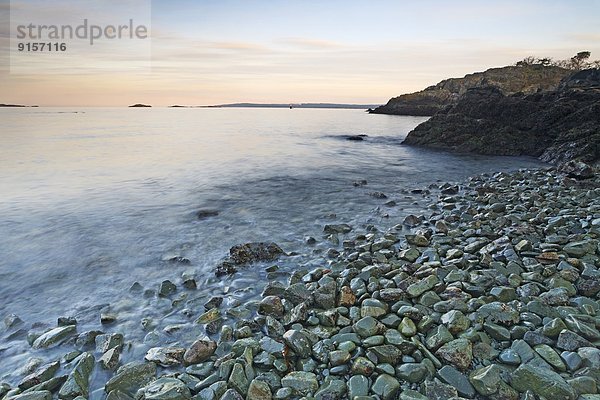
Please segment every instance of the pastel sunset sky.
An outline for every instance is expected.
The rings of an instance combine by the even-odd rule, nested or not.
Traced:
[[[530,55],[560,59],[568,58],[580,50],[592,51],[592,59],[600,59],[600,0],[469,1],[331,0],[173,0],[135,1],[151,10],[151,36],[144,51],[135,43],[121,44],[132,48],[132,52],[115,51],[110,43],[98,45],[86,62],[70,64],[48,56],[35,59],[27,73],[10,71],[11,52],[10,1],[0,0],[0,103],[36,104],[42,106],[121,106],[140,102],[160,106],[176,104],[199,105],[241,102],[323,102],[379,104],[396,95],[420,90],[443,79],[514,63]],[[12,7],[32,7],[60,23],[69,7],[62,1],[13,0]],[[82,0],[82,4],[103,4],[89,14],[112,18],[116,24],[137,16],[111,13],[111,0],[105,2]]]

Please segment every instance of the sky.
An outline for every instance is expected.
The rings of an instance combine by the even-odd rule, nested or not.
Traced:
[[[47,106],[122,106],[140,102],[164,107],[172,104],[201,105],[241,102],[283,103],[320,102],[380,104],[397,95],[420,90],[443,79],[514,63],[530,55],[565,59],[582,50],[591,51],[593,60],[600,58],[600,0],[484,1],[301,0],[78,0],[79,11],[73,9],[73,0],[40,1],[35,0],[0,0],[0,102]],[[39,17],[46,21],[76,23],[82,15],[106,24],[117,24],[132,18],[150,25],[149,40],[105,41],[90,47],[85,43],[69,43],[68,55],[15,54],[14,28],[9,25],[11,5],[14,19]],[[129,1],[133,8],[122,8]]]

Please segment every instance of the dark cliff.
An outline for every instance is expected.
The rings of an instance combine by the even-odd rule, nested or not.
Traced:
[[[600,159],[600,70],[584,70],[564,79],[558,86],[556,90],[531,94],[521,94],[505,95],[499,89],[492,87],[470,89],[453,105],[447,107],[409,133],[404,143],[463,152],[497,155],[526,155],[535,156],[547,162],[556,163],[576,159],[596,164]]]
[[[403,115],[430,116],[450,105],[456,104],[462,95],[472,88],[492,87],[497,88],[502,94],[507,95],[518,93],[532,94],[541,91],[548,91],[555,90],[563,79],[573,71],[554,66],[528,65],[526,66],[511,66],[489,69],[483,72],[479,72],[467,75],[462,78],[453,78],[444,80],[421,91],[392,98],[387,104],[379,107],[372,111],[373,113]]]

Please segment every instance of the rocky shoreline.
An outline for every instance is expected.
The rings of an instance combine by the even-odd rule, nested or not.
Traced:
[[[45,332],[29,331],[23,339],[23,322],[15,314],[5,318],[6,334],[29,342],[33,353],[57,348],[64,355],[45,365],[33,358],[24,366],[21,381],[0,384],[0,400],[27,400],[107,398],[111,400],[240,399],[427,399],[600,399],[597,383],[600,379],[600,177],[573,167],[562,172],[556,169],[533,170],[478,176],[459,184],[445,184],[429,189],[440,198],[420,215],[409,215],[393,229],[383,232],[372,226],[363,231],[345,224],[325,226],[322,240],[331,244],[319,267],[294,271],[283,284],[274,260],[286,256],[275,243],[237,245],[216,272],[244,274],[244,268],[266,268],[269,277],[260,300],[235,305],[218,296],[192,309],[176,293],[195,290],[197,283],[193,276],[184,276],[180,285],[165,280],[155,294],[134,283],[132,291],[141,297],[155,295],[172,302],[173,312],[187,312],[197,332],[195,340],[150,349],[137,361],[121,365],[121,355],[137,347],[127,339],[127,332],[110,333],[113,329],[78,332],[75,318],[59,318],[58,326]],[[100,317],[104,327],[115,323],[116,316],[105,312]],[[143,319],[140,324],[152,334],[152,320]],[[100,389],[89,382],[102,380]],[[308,238],[307,245],[320,240]]]

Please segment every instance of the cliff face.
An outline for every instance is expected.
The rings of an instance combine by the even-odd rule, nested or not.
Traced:
[[[495,155],[527,155],[539,157],[545,161],[555,163],[576,159],[594,163],[600,161],[600,70],[586,70],[581,71],[562,81],[556,90],[531,94],[504,95],[499,89],[493,87],[470,89],[459,100],[456,104],[441,111],[409,133],[404,143],[462,152],[470,152]]]
[[[548,91],[555,90],[563,78],[572,73],[572,71],[552,66],[531,65],[521,67],[511,66],[499,68],[494,68],[481,72],[470,74],[462,78],[453,78],[442,81],[421,91],[392,98],[386,105],[376,108],[373,113],[403,115],[430,116],[450,105],[456,104],[460,97],[472,88],[492,87],[497,88],[503,95],[511,95],[517,93],[531,94],[540,91]]]

